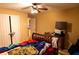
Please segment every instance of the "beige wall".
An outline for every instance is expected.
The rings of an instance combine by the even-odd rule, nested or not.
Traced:
[[[59,20],[61,15],[60,16],[60,11],[55,10],[53,11],[54,10],[42,13],[39,13],[37,16],[37,32],[40,33],[49,32],[53,32],[54,30],[54,28],[56,20]]]
[[[70,40],[73,44],[75,42],[78,37],[79,39],[79,26],[78,28],[79,24],[79,8],[75,8],[73,9],[69,9],[62,11],[54,10],[43,13],[39,13],[37,16],[37,32],[40,33],[49,32],[53,32],[55,28],[54,25],[55,27],[55,22],[58,21],[66,21],[70,23],[72,23],[72,32],[69,32]]]
[[[17,11],[8,9],[0,9],[0,14],[6,14],[15,15],[19,15],[20,17],[20,25],[21,37],[20,41],[22,42],[23,41],[28,39],[28,31],[27,27],[28,21],[27,14],[26,14],[22,12]]]
[[[71,42],[74,42],[72,43],[76,42],[76,41],[79,37],[79,26],[78,28],[79,24],[79,8],[71,8],[73,9],[64,10],[62,14],[62,19],[70,23],[72,23],[72,32],[68,33],[70,34],[70,38]]]

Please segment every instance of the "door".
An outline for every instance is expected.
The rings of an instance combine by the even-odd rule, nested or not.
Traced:
[[[30,17],[28,26],[29,28],[29,37],[33,36],[32,35],[32,33],[36,32],[36,19],[35,18],[31,18]]]

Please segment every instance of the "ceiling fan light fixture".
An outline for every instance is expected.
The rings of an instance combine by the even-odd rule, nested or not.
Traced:
[[[37,14],[39,12],[37,10],[33,9],[31,11],[32,14]]]
[[[34,4],[33,8],[37,8],[36,4],[35,6]]]

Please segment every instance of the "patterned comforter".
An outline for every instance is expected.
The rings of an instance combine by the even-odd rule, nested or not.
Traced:
[[[38,54],[38,50],[33,46],[29,45],[29,46],[20,47],[12,50],[7,53],[10,55],[37,55]]]

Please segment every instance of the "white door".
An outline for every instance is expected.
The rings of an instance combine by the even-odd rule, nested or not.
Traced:
[[[36,32],[36,20],[37,19],[33,18],[28,22],[30,22],[29,25],[30,23],[30,28],[32,33],[35,32]]]
[[[9,37],[10,29],[9,20],[9,16],[11,16],[12,30],[12,32],[15,32],[15,35],[13,37],[13,43],[18,43],[18,41],[20,38],[20,19],[18,15],[10,15],[4,14],[0,14],[0,47],[6,47],[10,45],[11,44],[10,35]]]

